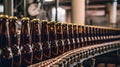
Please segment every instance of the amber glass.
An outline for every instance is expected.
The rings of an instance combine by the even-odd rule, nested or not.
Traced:
[[[22,26],[21,27],[20,41],[20,45],[22,58],[22,62],[21,67],[25,67],[32,64],[33,54],[31,44],[31,40],[30,31],[29,22],[29,18],[25,17],[21,19]]]
[[[89,27],[89,37],[90,45],[93,45],[92,38],[92,29],[91,31],[92,27]]]
[[[90,45],[89,36],[89,27],[87,26],[85,26],[86,34],[86,46]]]
[[[108,36],[109,38],[108,29],[109,28],[105,29],[105,30],[106,42],[108,42],[109,41]]]
[[[49,35],[48,33],[49,37],[49,40],[48,38],[49,43],[51,46],[51,57],[54,57],[58,55],[58,45],[56,41],[56,34],[55,27],[55,23],[56,22],[52,21],[48,23],[48,31]]]
[[[90,28],[91,40],[91,44],[94,45],[94,36],[93,31],[93,27]]]
[[[0,67],[13,67],[13,57],[12,52],[10,46],[10,40],[9,36],[8,23],[8,16],[6,15],[0,15]]]
[[[78,26],[74,24],[73,27],[73,35],[74,39],[75,43],[74,41],[75,48],[81,47],[79,45],[78,33],[78,29],[77,31],[78,27]]]
[[[41,31],[41,39],[43,52],[43,60],[49,59],[51,56],[51,47],[48,41],[49,37],[48,30],[48,21],[44,20],[41,22],[41,29],[40,27]]]
[[[93,33],[94,37],[93,35],[94,39],[94,45],[97,44],[97,40],[96,33],[96,29],[97,28],[93,27]]]
[[[64,46],[62,33],[62,27],[60,22],[58,22],[58,24],[57,22],[55,26],[56,28],[56,38],[58,46],[58,54],[60,54],[64,53]]]
[[[99,33],[98,37],[99,43],[101,43],[101,39],[100,28],[98,28],[98,35]]]
[[[86,46],[86,33],[85,28],[86,27],[82,26],[82,37],[81,35],[82,39],[82,47]]]
[[[80,42],[79,43],[79,47],[82,47],[82,29],[81,25],[78,25],[78,38]]]
[[[21,54],[20,47],[18,43],[18,38],[17,31],[18,33],[17,26],[17,17],[13,16],[12,15],[9,19],[9,25],[8,23],[9,28],[9,32],[10,38],[11,48],[13,55],[13,59],[14,63],[13,61],[14,67],[20,67],[21,61]]]
[[[72,24],[68,24],[68,35],[70,43],[70,50],[74,49],[75,47],[75,41],[73,37],[74,36],[73,33],[73,25]]]
[[[95,28],[96,32],[97,44],[99,44],[99,33],[98,28]]]
[[[86,31],[87,35],[87,39],[88,45],[91,45],[91,40],[92,40],[90,31],[90,27],[88,25],[87,27],[87,31],[86,29],[87,33]]]
[[[42,61],[43,51],[42,50],[41,39],[40,38],[41,36],[40,32],[41,34],[40,27],[39,21],[41,20],[38,19],[33,19],[30,24],[32,25],[30,25],[31,31],[31,37],[32,41],[31,39],[33,51],[33,63],[37,63],[41,61]]]
[[[70,42],[68,38],[68,29],[67,24],[62,24],[62,28],[63,36],[64,43],[65,51],[64,49],[65,52],[70,50]]]
[[[101,39],[102,43],[104,42],[104,37],[103,28],[101,28],[101,37],[102,41]]]
[[[109,42],[111,42],[111,29],[108,30],[109,36]],[[118,32],[118,34],[119,34],[119,33]]]
[[[85,45],[84,33],[84,26],[81,26],[81,44],[83,48]]]
[[[91,27],[91,31],[90,29],[91,33],[92,42],[93,46],[95,43],[95,39],[94,35],[95,37],[94,32],[94,27]]]
[[[101,31],[101,28],[98,28],[99,34],[99,43],[102,43]]]
[[[103,27],[102,33],[103,31],[103,41],[105,44],[106,40],[105,33],[105,29]]]

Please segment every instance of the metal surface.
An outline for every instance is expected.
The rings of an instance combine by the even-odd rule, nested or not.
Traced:
[[[4,14],[11,16],[13,16],[13,0],[4,0]]]

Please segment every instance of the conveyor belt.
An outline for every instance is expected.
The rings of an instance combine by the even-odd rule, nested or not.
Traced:
[[[54,67],[56,67],[60,64],[57,64],[65,58],[70,56],[70,55],[82,52],[83,52],[87,51],[85,52],[89,53],[89,55],[84,57],[82,57],[81,61],[83,61],[96,56],[110,52],[117,50],[119,50],[120,48],[120,41],[113,41],[115,42],[111,42],[100,44],[98,44],[90,46],[78,48],[70,51],[66,52],[59,56],[45,61],[37,63],[38,64],[34,64],[27,67],[51,67],[49,66]],[[71,67],[75,65],[76,63],[72,64],[71,63]]]

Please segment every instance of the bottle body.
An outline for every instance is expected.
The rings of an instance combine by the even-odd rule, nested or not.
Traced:
[[[60,54],[64,53],[64,44],[63,40],[62,31],[61,23],[57,22],[59,23],[56,23],[55,28],[56,26],[56,38],[58,46],[58,54]]]
[[[73,44],[75,44],[75,48],[79,48],[80,46],[79,45],[79,41],[80,43],[78,36],[78,26],[77,25],[73,25],[73,35],[75,43]]]
[[[56,39],[56,34],[55,27],[55,23],[56,22],[52,21],[48,23],[48,30],[49,38],[48,39],[51,46],[51,57],[54,57],[58,55],[58,45]]]
[[[79,47],[82,47],[82,29],[80,25],[78,25],[78,35],[79,43]]]
[[[44,20],[41,22],[41,32],[42,30],[41,35],[41,39],[43,52],[43,60],[49,59],[51,56],[51,46],[48,40],[49,36],[48,35],[48,21]]]
[[[72,24],[68,24],[68,35],[70,43],[70,50],[73,50],[75,47],[75,41],[73,37],[73,25]]]
[[[31,30],[31,37],[32,41],[31,39],[32,44],[33,56],[33,63],[37,63],[41,61],[42,61],[43,54],[41,41],[40,37],[41,37],[40,31],[41,33],[40,28],[39,19],[33,19],[31,22],[31,26],[30,24],[31,28],[30,26]]]
[[[62,29],[63,35],[62,33],[63,37],[64,47],[64,51],[66,52],[70,50],[70,42],[68,38],[68,28],[67,24],[62,24]]]
[[[86,42],[85,39],[86,39],[85,35],[85,31],[84,26],[81,26],[82,31],[81,35],[81,39],[82,47],[86,46]]]
[[[12,15],[9,19],[9,32],[10,38],[11,48],[13,55],[13,67],[20,67],[21,61],[21,53],[20,48],[18,42],[17,29],[17,23],[16,25],[17,21],[17,17],[13,16]]]
[[[33,56],[32,48],[31,43],[30,29],[29,24],[29,18],[25,17],[26,18],[22,18],[22,22],[21,20],[22,24],[20,38],[20,47],[21,51],[22,59],[21,67],[25,67],[32,64]]]
[[[0,52],[1,50],[0,57],[0,66],[3,67],[13,67],[13,57],[10,45],[9,33],[8,26],[8,16],[6,15],[0,15]]]

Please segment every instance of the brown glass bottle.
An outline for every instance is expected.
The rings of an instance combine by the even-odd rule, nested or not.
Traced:
[[[83,48],[85,45],[85,40],[84,35],[85,31],[84,30],[84,26],[81,26],[81,43]]]
[[[32,41],[31,39],[32,44],[33,54],[33,63],[37,63],[41,61],[42,61],[43,51],[42,51],[41,38],[40,39],[41,35],[40,32],[41,34],[40,27],[40,23],[39,25],[40,20],[38,19],[33,19],[30,24],[31,32],[31,37]]]
[[[9,32],[10,38],[11,48],[13,55],[13,59],[14,63],[13,61],[14,66],[12,67],[20,67],[21,61],[21,54],[20,47],[18,43],[18,38],[17,31],[18,33],[17,26],[17,17],[13,16],[12,15],[9,19],[9,25],[8,23],[9,28]]]
[[[68,38],[68,28],[67,24],[62,24],[62,29],[63,35],[64,47],[65,47],[64,51],[66,52],[70,50],[70,42]]]
[[[107,42],[106,41],[105,32],[105,28],[102,29],[103,39],[103,43]]]
[[[74,36],[73,33],[73,25],[72,24],[68,24],[68,35],[70,43],[70,50],[76,49],[75,48],[75,41],[73,37]]]
[[[94,32],[94,27],[91,27],[91,31],[90,29],[91,33],[91,38],[92,40],[91,41],[93,46],[95,43],[95,39],[94,35],[95,37]]]
[[[0,67],[13,67],[13,57],[12,52],[10,46],[10,40],[9,36],[8,23],[8,16],[6,15],[0,15]]]
[[[86,42],[86,46],[90,45],[89,38],[89,27],[87,26],[85,26],[85,35],[86,39],[85,40]]]
[[[100,37],[99,28],[97,28],[97,32],[98,44],[100,43]]]
[[[93,35],[94,39],[94,45],[97,44],[97,39],[96,28],[94,26],[93,29],[94,37]]]
[[[101,39],[102,43],[104,43],[104,35],[103,28],[101,28],[101,37],[102,41]]]
[[[99,36],[99,43],[102,43],[102,39],[101,34],[102,36],[101,32],[101,28],[98,28]]]
[[[78,29],[77,31],[78,27],[75,23],[73,26],[73,37],[75,42],[74,45],[75,43],[75,48],[79,48],[80,47],[79,44],[78,33]]]
[[[95,32],[96,36],[96,44],[99,44],[99,32],[97,26],[95,29],[96,34]]]
[[[48,40],[51,47],[51,57],[54,57],[58,55],[58,45],[56,39],[56,35],[55,26],[55,22],[53,21],[49,22],[48,23],[48,34],[49,32],[48,36],[49,34],[49,39]]]
[[[110,27],[108,30],[108,42],[110,42]],[[119,34],[119,32],[115,32],[118,34]],[[117,31],[118,31],[118,30],[117,29]]]
[[[91,39],[92,41],[91,35],[90,31],[91,33],[90,28],[92,27],[87,26],[87,31],[86,29],[87,33],[86,31],[87,35],[88,45],[91,45]]]
[[[43,52],[43,60],[49,59],[51,56],[51,47],[48,40],[49,37],[48,34],[49,36],[48,31],[48,21],[44,20],[41,22],[41,39]]]
[[[82,29],[81,25],[78,25],[78,38],[80,42],[79,43],[79,47],[82,47]]]
[[[20,41],[20,46],[21,50],[22,60],[21,67],[25,67],[32,64],[33,56],[32,48],[31,43],[30,29],[29,24],[29,18],[25,17],[24,16],[21,20],[22,25],[21,28]]]
[[[106,42],[108,42],[109,41],[108,36],[109,38],[108,29],[107,27],[105,30]]]
[[[55,26],[56,28],[56,38],[58,46],[58,54],[60,54],[64,53],[64,45],[62,33],[62,27],[60,22],[57,22]]]
[[[86,39],[87,41],[86,37],[86,33],[85,26],[82,26],[82,37],[81,35],[82,43],[82,47],[86,46],[87,44]]]

